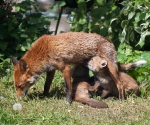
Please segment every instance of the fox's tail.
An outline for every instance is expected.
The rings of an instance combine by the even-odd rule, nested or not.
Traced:
[[[84,104],[86,104],[94,108],[108,108],[108,105],[105,103],[92,98],[81,98],[77,100],[75,100]]]
[[[141,65],[147,63],[147,61],[145,60],[138,60],[140,61],[133,62],[126,64],[120,64],[119,62],[119,70],[123,71],[127,71],[132,69],[133,68],[139,67]]]

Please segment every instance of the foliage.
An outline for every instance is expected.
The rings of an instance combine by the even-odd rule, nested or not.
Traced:
[[[144,87],[140,87],[142,97],[143,96],[148,96],[148,94],[150,90],[150,75],[149,77],[150,71],[150,57],[149,59],[150,52],[146,51],[139,51],[135,50],[130,46],[124,43],[125,44],[120,44],[118,51],[118,61],[122,63],[126,63],[133,62],[140,60],[146,60],[147,62],[147,63],[143,65],[139,68],[136,68],[132,70],[127,72],[130,76],[132,76],[137,82],[138,80],[139,86],[143,86]],[[147,85],[144,85],[145,84]]]
[[[50,23],[50,19],[42,16],[41,13],[39,13],[37,4],[36,3],[29,0],[24,1],[20,3],[12,3],[10,0],[9,2],[2,0],[0,3],[2,7],[0,9],[0,19],[1,17],[0,24],[0,62],[1,62],[5,59],[9,58],[12,54],[14,56],[19,57],[29,48],[33,41],[35,41],[38,37],[42,35],[42,34],[49,33],[48,29],[43,26],[51,24]],[[31,13],[31,9],[32,10],[34,9],[36,13]],[[12,11],[13,6],[14,7],[16,8],[16,11]]]
[[[150,39],[150,12],[149,8],[150,4],[148,1],[136,0],[123,0],[123,2],[119,4],[121,5],[115,4],[119,1],[115,0],[116,1],[112,0],[106,2],[106,0],[96,0],[92,7],[90,12],[87,12],[86,4],[87,0],[78,0],[78,5],[79,9],[75,11],[73,11],[71,15],[75,18],[74,19],[71,23],[72,23],[71,31],[75,31],[92,32],[100,34],[109,38],[113,41],[117,48],[118,48],[119,44],[124,42],[128,44],[137,49],[141,49],[145,46],[143,45],[148,45],[148,43]]]
[[[138,48],[136,49],[141,49],[146,43],[146,46],[149,42],[150,38],[150,11],[149,6],[150,8],[150,2],[149,2],[145,0],[142,1],[138,0],[132,0],[130,1],[123,1],[121,4],[124,6],[120,13],[121,21],[121,26],[123,29],[121,34],[120,35],[120,41],[122,42],[126,41],[124,42],[128,43],[134,47]]]

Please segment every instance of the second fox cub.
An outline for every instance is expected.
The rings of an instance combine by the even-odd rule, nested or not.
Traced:
[[[109,96],[113,96],[118,97],[119,93],[118,94],[118,90],[112,78],[110,77],[109,72],[107,66],[107,60],[106,62],[105,58],[100,58],[102,57],[94,56],[96,57],[92,57],[88,62],[87,60],[87,66],[92,72],[93,70],[94,75],[99,81],[101,85],[99,85],[103,88],[101,96],[103,98],[107,98]],[[136,81],[130,76],[122,72],[119,72],[119,78],[123,85],[124,89],[127,93],[131,92],[132,93],[136,93],[134,94],[139,95],[139,87]],[[146,61],[144,60],[140,60],[142,61],[138,61],[133,63],[125,64],[126,65],[123,67],[121,67],[128,70],[133,67],[137,67],[142,64],[146,63]]]
[[[107,104],[98,100],[91,98],[93,97],[93,93],[96,89],[97,90],[100,85],[100,83],[99,82],[95,82],[96,83],[92,86],[91,87],[90,82],[93,82],[94,83],[94,81],[90,81],[89,78],[89,69],[82,64],[78,64],[74,66],[72,71],[73,85],[73,93],[74,99],[75,101],[83,103],[95,108],[108,108]]]

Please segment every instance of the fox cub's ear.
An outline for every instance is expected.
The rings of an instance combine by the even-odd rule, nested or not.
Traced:
[[[22,59],[19,61],[19,64],[21,72],[25,72],[27,70],[28,66],[26,62]]]
[[[10,59],[15,67],[15,65],[17,65],[19,61],[14,57],[12,56],[11,55]]]
[[[106,67],[107,65],[107,61],[105,60],[104,60],[100,61],[101,68],[102,67]]]

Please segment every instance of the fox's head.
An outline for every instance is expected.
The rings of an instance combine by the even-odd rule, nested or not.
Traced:
[[[86,65],[90,70],[94,72],[98,72],[103,68],[107,66],[107,62],[106,59],[102,58],[98,56],[95,56],[86,61]]]
[[[16,88],[17,94],[17,95],[20,99],[26,95],[28,91],[29,88],[35,83],[36,79],[32,74],[26,62],[22,59],[18,61],[15,57],[11,57],[11,60],[13,64],[14,68],[14,83]]]

